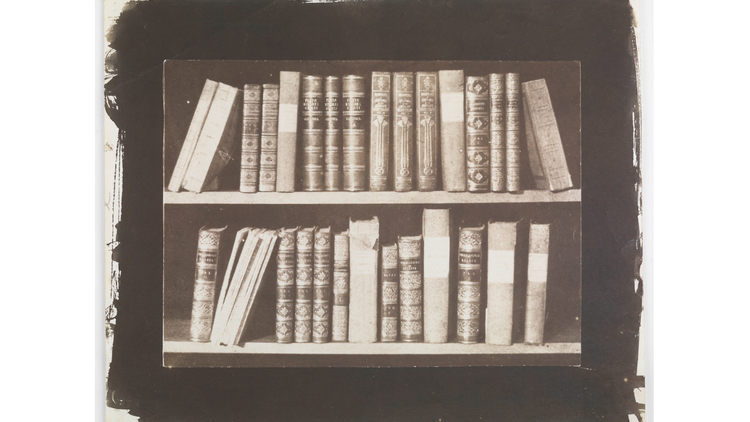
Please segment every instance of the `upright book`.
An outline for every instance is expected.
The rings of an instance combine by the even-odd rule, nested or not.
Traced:
[[[190,337],[192,341],[201,342],[209,342],[215,308],[214,304],[220,242],[222,231],[227,228],[208,228],[204,227],[199,230],[196,258],[196,266],[190,329]]]
[[[467,190],[471,192],[485,192],[489,191],[490,171],[490,107],[489,84],[487,76],[468,76],[466,80],[466,146]]]
[[[349,228],[350,246],[350,272],[349,341],[355,343],[372,343],[377,341],[378,291],[378,277],[377,273],[379,245],[379,222],[377,217],[367,220],[350,220]]]
[[[329,341],[330,329],[330,309],[331,277],[332,233],[330,227],[316,229],[315,235],[314,256],[313,305],[313,317],[312,334],[313,342],[318,343],[324,343]]]
[[[364,76],[354,75],[343,76],[343,88],[342,92],[343,100],[343,189],[347,191],[364,191],[367,186],[366,161],[366,149],[367,107],[365,100],[366,92],[366,84]]]
[[[398,259],[398,248],[396,244],[384,245],[381,248],[381,323],[380,342],[393,342],[398,340],[399,312],[399,282]]]
[[[535,224],[530,224],[528,269],[527,276],[528,280],[526,300],[525,329],[525,344],[544,344],[544,328],[546,317],[546,300],[549,253],[550,224]]]
[[[438,77],[437,72],[419,72],[416,74],[417,82],[416,90],[417,102],[418,133],[417,140],[417,185],[419,191],[433,191],[437,188],[438,166],[439,158],[440,128],[438,121],[437,105]]]
[[[325,146],[324,135],[325,126],[324,115],[324,88],[322,76],[307,75],[302,78],[303,103],[302,114],[303,126],[302,133],[303,155],[303,171],[302,186],[304,191],[322,191],[324,187],[324,150]]]
[[[402,192],[413,190],[415,141],[414,132],[414,74],[410,72],[394,72],[393,77],[393,104],[392,108],[394,116],[393,121],[393,177],[395,191]],[[436,117],[436,113],[432,114]]]
[[[465,151],[466,145],[465,141],[464,88],[464,70],[441,70],[439,74],[440,108],[441,119],[440,124],[440,130],[442,173],[443,190],[448,191],[466,191],[466,158]]]
[[[278,124],[279,110],[279,84],[263,84],[262,121],[261,138],[259,188],[259,192],[275,192],[277,175],[276,169],[277,157]]]
[[[344,342],[348,341],[349,297],[349,231],[334,234],[334,258],[333,281],[333,301],[331,337],[333,342]]]
[[[490,190],[493,192],[501,192],[505,191],[505,98],[505,74],[501,73],[493,73],[489,75],[490,93]]]
[[[423,214],[422,225],[424,248],[424,280],[424,341],[430,343],[444,343],[448,341],[448,332],[450,285],[450,240],[451,226],[449,209],[424,209]]]
[[[277,342],[282,343],[292,343],[294,339],[295,287],[295,249],[297,228],[286,228],[281,230],[279,236],[280,240],[277,255],[277,279],[276,302],[276,334]]]
[[[276,192],[293,192],[295,188],[295,175],[297,148],[297,132],[300,83],[300,72],[280,71],[279,98],[278,142],[277,155],[277,169]]]
[[[342,189],[341,175],[342,151],[342,132],[341,107],[341,78],[337,76],[327,76],[325,79],[325,85],[324,89],[325,95],[325,167],[324,175],[325,185],[325,191],[338,191]]]
[[[487,276],[488,280],[485,337],[485,342],[491,344],[508,345],[512,344],[515,255],[518,222],[508,222],[490,221],[488,225],[488,243]]]
[[[521,164],[522,131],[521,122],[522,117],[521,96],[521,88],[520,75],[517,73],[506,73],[506,80],[505,112],[506,122],[506,190],[509,192],[519,192],[521,189]]]
[[[257,192],[258,188],[259,164],[259,151],[260,143],[262,90],[261,85],[255,85],[245,84],[243,92],[243,122],[241,154],[240,175],[240,191],[250,193]]]
[[[463,227],[459,229],[458,269],[457,320],[457,338],[460,343],[476,343],[480,340],[481,324],[480,310],[481,298],[482,256],[482,249],[484,226],[478,227]]]
[[[301,229],[297,232],[296,245],[297,252],[295,282],[296,288],[295,311],[295,329],[294,342],[311,342],[312,318],[313,304],[312,295],[314,266],[313,268],[314,240],[315,227]]]
[[[391,74],[387,72],[372,72],[371,87],[370,148],[370,172],[369,185],[371,191],[384,191],[388,189],[388,179],[390,156],[390,140]]]
[[[418,236],[398,236],[399,287],[400,302],[399,306],[400,316],[400,340],[406,342],[423,342],[423,306],[422,261],[422,235]]]

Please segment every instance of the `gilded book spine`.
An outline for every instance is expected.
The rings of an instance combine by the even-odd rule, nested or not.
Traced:
[[[326,191],[339,191],[342,189],[341,178],[341,164],[342,130],[340,101],[341,97],[341,79],[336,76],[328,76],[325,80],[325,147],[325,168],[324,172],[325,188]]]
[[[413,157],[415,148],[414,131],[414,74],[410,72],[395,72],[394,76],[393,97],[393,107],[394,119],[393,123],[394,161],[394,184],[395,190],[401,192],[413,190]]]
[[[458,295],[457,318],[457,331],[458,341],[462,343],[478,343],[480,336],[480,316],[482,252],[482,239],[484,226],[473,228],[459,228],[458,270]]]
[[[381,342],[393,342],[398,340],[399,304],[399,281],[398,258],[398,246],[394,244],[381,247]]]
[[[214,302],[218,265],[218,259],[221,233],[225,229],[211,229],[201,228],[199,232],[196,260],[196,266],[190,330],[191,341],[202,342],[210,341],[211,330],[215,307]]]
[[[313,342],[318,343],[324,343],[329,341],[330,325],[330,305],[331,283],[331,257],[332,235],[330,227],[318,229],[315,234],[314,257],[314,275],[313,314],[313,325],[312,332]]]
[[[422,72],[416,74],[417,80],[416,92],[417,100],[418,134],[417,139],[417,157],[418,191],[434,191],[437,186],[438,161],[439,157],[438,150],[440,131],[437,118],[437,104],[438,74],[434,72]]]
[[[298,231],[296,241],[297,241],[296,284],[295,317],[295,329],[294,342],[311,342],[312,310],[313,258],[314,228],[306,228]]]
[[[490,106],[489,85],[488,76],[476,77],[468,76],[466,80],[466,144],[467,190],[471,192],[484,192],[489,191],[490,170]]]
[[[506,73],[506,100],[505,104],[506,116],[506,190],[510,192],[519,192],[521,188],[520,166],[522,129],[521,124],[522,112],[520,75],[517,73]]]
[[[282,343],[292,343],[294,339],[295,277],[295,258],[296,228],[289,228],[280,231],[280,242],[277,254],[277,271],[276,334],[277,342]]]
[[[505,74],[497,73],[489,74],[490,96],[490,190],[493,192],[501,192],[505,191],[505,113]]]
[[[259,152],[261,133],[261,116],[262,90],[260,85],[255,85],[245,84],[243,94],[243,121],[240,174],[240,191],[250,193],[257,192],[258,188],[259,162]]]
[[[348,330],[349,288],[349,237],[348,230],[334,235],[334,255],[333,290],[333,299],[334,301],[332,315],[332,341],[337,342],[346,342],[348,339]]]
[[[373,72],[371,84],[371,110],[370,133],[370,177],[369,182],[371,191],[384,191],[388,189],[388,179],[390,155],[390,136],[391,76],[389,72]]]
[[[528,278],[525,321],[525,344],[542,344],[544,339],[544,330],[546,311],[546,299],[548,270],[550,225],[546,224],[530,224],[528,268]]]
[[[367,106],[365,102],[366,91],[365,77],[354,75],[343,76],[343,88],[342,92],[344,104],[343,109],[343,189],[347,191],[363,191],[367,188],[366,175],[366,148]]]
[[[400,311],[400,340],[406,342],[419,342],[423,340],[423,322],[422,257],[422,235],[418,236],[399,236],[398,241]]]
[[[324,115],[323,82],[322,77],[308,75],[303,77],[302,82],[303,105],[302,112],[303,126],[302,141],[304,149],[303,158],[303,191],[322,191],[324,187]]]
[[[262,116],[260,159],[259,192],[275,192],[276,176],[277,148],[278,132],[279,102],[279,84],[263,84],[263,91]]]

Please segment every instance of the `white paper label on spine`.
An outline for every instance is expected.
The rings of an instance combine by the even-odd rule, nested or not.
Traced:
[[[441,93],[440,98],[441,116],[442,122],[464,122],[464,96],[463,92],[449,92],[447,93]]]
[[[514,280],[514,260],[515,254],[514,250],[492,250],[491,248],[488,252],[488,283],[502,283],[513,284]]]
[[[529,253],[528,281],[533,282],[547,282],[548,254],[534,253]]]
[[[449,274],[450,264],[450,237],[424,237],[424,278],[447,278]]]
[[[297,133],[297,110],[298,108],[296,104],[285,104],[281,103],[283,104],[279,104],[279,126],[278,131],[285,133]]]

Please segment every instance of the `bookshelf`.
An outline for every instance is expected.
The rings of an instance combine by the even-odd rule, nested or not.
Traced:
[[[580,130],[580,67],[575,62],[391,62],[369,61],[343,62],[296,62],[190,61],[171,63],[171,67],[165,67],[164,194],[163,364],[167,367],[368,367],[459,366],[567,366],[580,364],[581,348],[581,247]],[[280,69],[323,75],[370,74],[373,70],[392,71],[436,71],[442,69],[464,69],[466,75],[478,75],[493,72],[519,72],[524,80],[546,78],[554,100],[566,156],[575,188],[556,193],[535,189],[527,161],[522,161],[522,190],[518,193],[475,193],[438,191],[428,192],[302,192],[299,180],[294,193],[273,192],[239,193],[239,160],[233,160],[219,175],[219,191],[198,193],[166,191],[166,185],[173,169],[203,82],[208,78],[239,87],[246,83],[277,83]],[[331,226],[334,232],[347,229],[349,219],[375,215],[380,218],[380,243],[393,243],[398,235],[420,235],[422,210],[436,207],[451,208],[451,274],[457,274],[457,235],[459,226],[486,224],[490,219],[522,222],[518,238],[519,254],[527,253],[529,221],[545,221],[554,223],[549,266],[548,320],[543,345],[523,345],[523,324],[514,323],[512,346],[456,343],[456,280],[451,280],[451,302],[448,343],[437,344],[400,342],[364,344],[346,343],[276,343],[274,335],[275,305],[275,262],[272,258],[258,294],[258,307],[241,345],[228,347],[189,341],[189,326],[198,230],[202,227],[226,227],[219,255],[219,269],[227,265],[235,232],[244,227],[279,228],[293,226]],[[515,288],[514,320],[523,321],[524,283]],[[516,265],[525,266],[527,258],[522,256]],[[297,158],[297,173],[301,173],[301,159]]]

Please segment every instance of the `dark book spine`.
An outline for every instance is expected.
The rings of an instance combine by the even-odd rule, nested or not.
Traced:
[[[395,244],[381,247],[381,342],[393,342],[398,340],[399,304],[399,281],[398,258],[398,248]]]
[[[302,133],[303,149],[303,191],[322,191],[324,187],[324,115],[323,82],[322,77],[306,75],[302,80],[302,88],[303,104],[302,111],[303,129]]]
[[[371,106],[370,129],[370,174],[369,183],[371,191],[384,191],[388,189],[388,179],[390,156],[390,137],[391,75],[387,72],[373,72],[371,82]]]
[[[280,231],[280,242],[277,254],[277,271],[276,334],[277,342],[282,343],[290,343],[294,341],[295,275],[295,258],[296,228],[284,229]]]
[[[325,168],[324,172],[325,188],[326,191],[339,191],[342,189],[341,178],[341,170],[342,126],[340,113],[341,83],[341,78],[334,76],[328,76],[325,80],[325,128]]]
[[[406,342],[419,342],[423,340],[423,316],[422,249],[422,236],[399,236],[398,242],[399,282],[400,304],[400,340]]]
[[[365,77],[356,75],[343,76],[343,88],[342,92],[344,104],[343,109],[343,189],[347,191],[363,191],[367,188],[366,173],[366,146],[367,106],[365,102],[366,88]]]
[[[484,226],[476,228],[459,228],[458,270],[457,338],[460,343],[478,343],[480,336],[480,313],[482,258],[482,239]]]
[[[276,176],[277,148],[278,132],[279,102],[279,84],[263,84],[262,118],[260,160],[259,192],[275,192]]]
[[[520,75],[517,73],[508,73],[506,76],[506,100],[505,104],[506,130],[506,189],[510,192],[519,192],[521,189],[520,163],[521,155],[521,139],[522,133],[521,118],[522,108]]]
[[[410,72],[395,72],[394,76],[393,91],[393,107],[394,119],[393,123],[394,181],[395,190],[401,192],[411,191],[413,187],[413,159],[415,147],[414,130],[414,74]]]
[[[417,140],[417,161],[418,191],[435,191],[437,184],[437,172],[439,136],[439,130],[437,118],[437,80],[438,74],[434,72],[416,73],[417,81],[416,89],[417,103],[418,133]]]
[[[198,244],[196,258],[195,278],[190,326],[190,340],[197,342],[210,342],[210,337],[215,308],[214,300],[218,266],[218,260],[221,232],[225,229],[209,229],[203,228],[199,231]]]
[[[505,81],[505,74],[494,73],[489,75],[490,93],[490,190],[494,192],[504,192],[506,187],[505,178]]]
[[[297,234],[296,284],[295,317],[295,329],[294,342],[311,342],[312,310],[313,258],[313,248],[314,228],[298,230]]]
[[[348,341],[349,295],[349,239],[348,230],[334,235],[334,255],[333,290],[333,299],[334,301],[332,315],[332,341],[339,342],[344,342]]]
[[[244,85],[243,102],[243,124],[241,154],[240,177],[240,191],[250,193],[257,192],[258,188],[259,164],[259,152],[261,133],[261,110],[262,90],[260,85],[248,85]]]
[[[331,258],[332,236],[330,227],[318,229],[315,234],[314,257],[314,276],[313,315],[313,325],[312,332],[313,342],[318,343],[324,343],[329,341],[330,325],[330,306],[331,284]]]
[[[489,191],[490,168],[490,108],[489,85],[488,76],[476,77],[468,76],[466,80],[466,153],[467,187],[468,192],[484,192]]]

